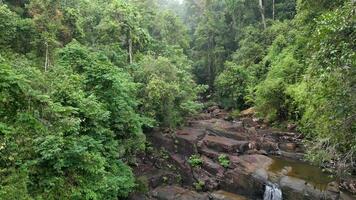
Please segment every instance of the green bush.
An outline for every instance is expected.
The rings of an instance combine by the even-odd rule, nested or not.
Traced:
[[[306,73],[302,82],[294,87],[289,89],[290,94],[297,103],[299,108],[303,113],[301,121],[301,129],[307,136],[310,140],[308,158],[313,161],[319,164],[331,160],[338,160],[342,171],[345,173],[350,171],[352,162],[355,158],[356,152],[355,122],[356,111],[355,74],[356,76],[355,65],[356,55],[354,49],[354,42],[356,38],[354,30],[354,21],[355,17],[352,13],[355,6],[347,2],[344,6],[332,11],[326,12],[316,20],[317,22],[315,34],[311,41],[311,54],[308,61],[308,67]]]
[[[203,162],[199,155],[193,155],[189,157],[188,162],[192,167],[200,167],[203,163]]]
[[[221,166],[224,166],[222,167],[226,168],[230,166],[230,161],[228,156],[224,154],[220,154],[222,155],[219,155],[218,160]]]
[[[199,181],[194,183],[195,190],[198,191],[202,191],[203,190],[205,186],[205,182],[200,180]]]
[[[278,120],[282,120],[295,119],[294,110],[293,104],[291,102],[291,98],[287,92],[287,88],[300,80],[303,71],[303,67],[294,57],[292,53],[293,49],[288,48],[278,55],[272,63],[271,69],[268,73],[267,78],[256,87],[256,97],[255,102],[257,111],[264,117],[271,121]]]
[[[246,106],[244,99],[247,93],[246,87],[247,87],[248,76],[245,69],[240,66],[238,66],[231,62],[227,62],[226,64],[225,70],[219,75],[215,81],[216,94],[218,101],[223,107],[227,108],[244,109]]]
[[[202,106],[201,104],[196,101],[199,93],[203,91],[203,87],[196,85],[188,71],[189,67],[189,63],[186,59],[161,57],[155,58],[151,56],[146,56],[139,63],[140,68],[135,73],[136,80],[141,84],[141,96],[143,104],[141,108],[143,113],[156,121],[158,125],[165,127],[175,127],[182,124],[184,118],[196,113]]]

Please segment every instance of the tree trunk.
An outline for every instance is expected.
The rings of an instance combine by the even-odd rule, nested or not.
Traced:
[[[49,49],[48,51],[49,46],[47,42],[45,42],[45,49],[46,47],[45,54],[45,66],[44,67],[46,73],[48,68],[49,62]]]
[[[129,59],[129,63],[132,64],[133,62],[132,47],[132,41],[131,37],[129,37],[128,42],[128,49]]]
[[[266,23],[264,11],[263,0],[259,0],[259,5],[262,21],[262,23],[265,30],[267,26],[266,27]]]
[[[127,31],[127,44],[128,44],[127,48],[127,52],[129,55],[128,60],[131,65],[133,62],[132,47],[132,42],[131,31],[129,28]]]
[[[273,0],[273,6],[272,4],[273,8],[273,10],[272,17],[273,15],[273,20],[275,20],[275,0]]]

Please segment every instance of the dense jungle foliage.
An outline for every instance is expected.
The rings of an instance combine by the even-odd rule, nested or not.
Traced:
[[[221,107],[232,110],[242,110],[249,107],[255,107],[260,117],[273,124],[297,123],[300,132],[305,135],[308,146],[308,159],[318,164],[334,161],[343,174],[351,173],[355,169],[356,149],[356,89],[355,2],[348,0],[186,0],[182,1],[162,0],[0,0],[0,199],[8,200],[55,199],[123,199],[135,190],[136,184],[130,165],[134,163],[134,155],[145,149],[145,136],[143,132],[154,127],[176,128],[184,123],[184,119],[198,112],[202,108],[201,99],[218,102]]]
[[[189,24],[192,40],[190,54],[193,64],[193,70],[199,84],[207,84],[213,100],[218,102],[222,107],[236,111],[251,107],[255,108],[261,118],[273,125],[284,126],[289,123],[297,124],[298,130],[305,135],[307,148],[307,159],[320,165],[330,162],[336,163],[339,175],[348,175],[356,172],[356,125],[355,121],[356,117],[356,61],[355,46],[356,36],[355,30],[356,22],[356,6],[354,1],[342,0],[333,1],[329,0],[265,0],[261,1],[233,0],[218,1],[210,0],[202,1],[185,1],[188,6],[185,20]]]

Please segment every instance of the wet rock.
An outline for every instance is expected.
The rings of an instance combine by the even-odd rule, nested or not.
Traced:
[[[239,195],[225,191],[221,190],[214,192],[210,194],[211,198],[211,200],[248,200],[247,198],[240,195]]]
[[[267,156],[269,154],[264,150],[259,150],[258,153],[259,154]]]
[[[207,194],[200,194],[196,192],[192,191],[176,186],[167,186],[163,187],[160,187],[151,192],[152,197],[158,200],[209,200],[209,198]]]
[[[297,146],[297,144],[293,143],[280,143],[279,145],[279,149],[284,150],[282,151],[293,152],[296,150]]]
[[[272,159],[262,155],[244,155],[237,157],[230,157],[230,161],[235,167],[235,169],[227,171],[225,174],[225,177],[221,184],[224,190],[240,194],[245,195],[253,199],[258,199],[262,197],[264,192],[264,187],[268,178],[267,170],[269,166],[273,163]]]
[[[284,167],[281,171],[281,175],[284,176],[288,174],[292,171],[292,167],[291,166],[288,166]]]
[[[302,160],[304,156],[304,154],[302,153],[287,152],[285,151],[279,151],[279,154],[284,157],[287,158],[289,158],[295,160]]]
[[[239,157],[241,166],[243,166],[244,169],[251,173],[256,171],[258,169],[266,169],[266,171],[273,162],[273,159],[263,155],[244,155]]]
[[[268,173],[265,169],[259,168],[261,169],[257,169],[252,175],[256,178],[263,181],[263,182],[267,182],[268,180]]]
[[[317,189],[315,189],[315,187],[300,179],[287,176],[285,176],[281,178],[280,182],[280,186],[282,190],[283,195],[283,199],[288,200],[312,200],[319,199],[332,200],[336,200],[339,198],[339,194],[332,193],[328,191],[321,191]]]
[[[237,169],[227,171],[225,174],[224,180],[222,181],[221,186],[224,190],[231,192],[236,193],[247,196],[253,199],[258,199],[257,197],[261,198],[263,196],[264,190],[264,181],[252,176],[252,174],[238,168],[235,168]]]
[[[268,152],[275,151],[279,150],[278,145],[279,144],[274,141],[268,140],[270,139],[263,138],[263,140],[262,141],[258,143],[258,148],[264,150]]]

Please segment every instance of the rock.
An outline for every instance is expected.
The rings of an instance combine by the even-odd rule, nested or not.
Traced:
[[[279,150],[278,145],[279,144],[273,141],[269,140],[268,140],[264,138],[262,142],[259,142],[258,146],[260,150],[261,149],[264,150],[268,152],[275,151]]]
[[[135,194],[131,194],[128,199],[131,200],[150,200],[152,199],[148,197],[144,194],[134,193]]]
[[[200,154],[204,155],[212,159],[217,159],[219,157],[220,153],[214,150],[210,149],[206,147],[200,147],[198,150]]]
[[[288,124],[287,127],[288,131],[294,131],[296,129],[297,125],[292,123],[290,124]]]
[[[282,190],[283,195],[283,199],[288,200],[312,200],[319,199],[332,200],[336,200],[339,198],[339,194],[332,193],[328,191],[321,191],[317,189],[315,189],[312,185],[307,183],[303,180],[300,179],[287,176],[285,176],[281,178],[280,182],[280,186]]]
[[[218,183],[219,181],[217,176],[215,175],[217,174],[211,174],[203,169],[201,168],[194,168],[193,171],[193,176],[196,181],[197,182],[195,183],[200,182],[204,183],[202,190],[205,191],[211,191],[215,190],[218,186],[219,185]]]
[[[280,143],[279,145],[279,149],[280,149],[284,151],[291,152],[295,152],[297,147],[297,144],[293,143]]]
[[[283,151],[279,151],[280,155],[286,158],[289,158],[295,160],[302,160],[304,156],[304,154],[302,153],[296,153]]]
[[[345,180],[341,183],[341,187],[345,190],[351,193],[352,194],[356,194],[356,180],[348,179],[350,180]]]
[[[175,150],[174,147],[174,142],[172,138],[166,136],[159,132],[154,132],[150,135],[149,136],[150,140],[154,147],[159,148],[157,149],[163,148],[169,151],[173,152]]]
[[[334,181],[334,182],[329,183],[327,186],[327,190],[331,192],[338,193],[340,192],[339,185],[338,183]]]
[[[264,192],[264,187],[268,178],[267,170],[269,166],[273,163],[272,159],[266,156],[260,155],[245,155],[237,157],[230,157],[230,161],[235,168],[235,169],[227,171],[223,180],[220,187],[227,191],[240,194],[245,195],[253,199],[258,199],[262,197]]]
[[[252,174],[249,173],[241,169],[237,168],[236,169],[227,171],[224,178],[221,183],[221,188],[229,192],[236,193],[247,196],[253,199],[257,199],[263,196],[264,190],[264,182],[257,177],[253,177]]]
[[[175,141],[176,139],[177,152],[180,154],[188,157],[194,154],[197,154],[197,142],[202,139],[205,135],[206,133],[204,129],[194,128],[186,128],[176,131],[176,136]]]
[[[235,194],[221,190],[214,192],[210,194],[211,198],[211,200],[248,200],[247,198],[240,195]]]
[[[204,144],[208,147],[219,152],[231,153],[235,153],[237,149],[238,150],[241,152],[247,151],[249,142],[245,141],[239,141],[223,137],[206,135],[203,140]]]
[[[267,156],[269,154],[264,150],[259,150],[258,153],[259,154]]]
[[[225,169],[219,164],[214,162],[214,161],[205,156],[203,156],[201,157],[203,161],[202,168],[209,172],[210,173],[216,176],[222,176],[224,172]]]
[[[194,183],[194,180],[192,176],[190,165],[187,163],[185,158],[178,154],[172,154],[171,156],[170,154],[172,164],[177,167],[177,169],[180,175],[182,175],[182,181],[184,184],[191,185]]]
[[[161,187],[157,188],[151,192],[152,197],[156,198],[158,200],[209,200],[209,198],[207,194],[200,194],[196,192],[192,191],[176,186],[164,186],[166,187]]]
[[[251,128],[247,128],[247,130],[248,134],[253,135],[257,135],[257,132],[255,127],[249,127]]]
[[[356,199],[356,195],[347,194],[347,193],[341,191],[340,194],[340,199],[338,200],[355,200]]]
[[[243,118],[241,119],[245,128],[248,127],[256,127],[260,125],[256,122],[252,120],[254,119],[248,118]]]
[[[255,108],[251,107],[251,108],[241,111],[240,114],[241,117],[251,117],[256,114]]]
[[[273,162],[273,159],[263,155],[244,155],[239,157],[240,161],[240,165],[244,167],[242,168],[251,173],[255,172],[258,169],[266,169],[266,171]]]
[[[268,180],[268,173],[265,169],[261,168],[259,169],[257,169],[252,175],[256,178],[263,181],[263,182],[267,182]]]
[[[172,173],[174,172],[170,172],[163,170],[157,169],[153,169],[152,171],[146,172],[144,176],[139,177],[139,179],[146,180],[147,180],[149,188],[155,188],[161,185],[162,184],[173,184],[177,183],[178,178],[177,174]]]
[[[211,115],[207,113],[201,113],[198,115],[193,117],[192,120],[196,121],[199,120],[206,120],[211,119]]]
[[[206,109],[208,110],[205,110],[209,113],[216,111],[214,110],[219,110],[219,107],[217,106],[212,106]]]
[[[281,171],[281,175],[284,176],[288,175],[292,170],[292,167],[288,166],[284,167]]]
[[[218,136],[225,137],[230,139],[241,140],[246,140],[247,138],[244,134],[243,132],[235,132],[227,131],[222,129],[207,127],[209,128],[206,128],[208,134],[214,136]]]

